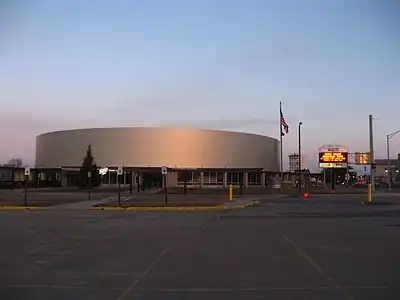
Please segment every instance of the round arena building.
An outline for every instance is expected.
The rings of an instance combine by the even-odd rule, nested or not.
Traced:
[[[271,137],[247,133],[216,130],[208,130],[189,128],[133,127],[113,128],[76,129],[52,132],[39,135],[36,139],[36,156],[35,169],[39,171],[41,179],[45,180],[46,176],[54,176],[65,186],[74,185],[74,176],[81,166],[89,144],[97,166],[101,167],[107,173],[102,172],[102,184],[117,184],[117,170],[123,168],[122,180],[123,184],[134,184],[157,185],[162,184],[161,167],[167,167],[167,186],[178,186],[184,183],[190,186],[225,186],[229,184],[266,186],[279,173],[279,141]]]

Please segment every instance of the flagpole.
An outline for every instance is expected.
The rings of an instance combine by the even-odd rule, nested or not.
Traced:
[[[283,193],[284,188],[284,184],[283,167],[283,132],[282,130],[281,115],[279,119],[280,137],[280,188]],[[280,110],[279,114],[281,114],[282,110],[282,103],[280,100]]]

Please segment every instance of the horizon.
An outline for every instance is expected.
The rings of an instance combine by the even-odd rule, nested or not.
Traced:
[[[317,169],[318,147],[327,144],[341,144],[347,146],[350,152],[369,152],[368,115],[374,115],[374,139],[375,159],[386,158],[386,134],[399,130],[400,92],[400,59],[400,41],[398,37],[400,4],[390,0],[379,2],[361,0],[321,2],[308,0],[299,3],[294,0],[271,1],[209,0],[187,2],[183,0],[156,0],[124,2],[98,1],[54,1],[46,0],[31,2],[20,0],[5,4],[2,35],[4,42],[0,49],[0,91],[3,101],[0,117],[0,138],[5,142],[0,149],[0,163],[19,157],[28,164],[34,164],[36,136],[47,132],[77,128],[139,126],[191,126],[197,128],[246,132],[279,138],[279,101],[283,103],[283,114],[289,126],[289,134],[283,137],[284,153],[284,168],[288,167],[288,155],[297,152],[297,122],[302,122],[302,149],[311,170]],[[395,158],[400,151],[400,135],[391,140],[391,158]]]
[[[173,125],[169,124],[170,125],[156,125],[140,126],[142,125],[134,126],[121,126],[115,127],[111,126],[105,127],[72,128],[68,129],[64,129],[48,132],[42,133],[35,137],[37,137],[41,135],[50,134],[64,131],[79,130],[102,129],[107,128],[129,128],[133,127],[137,128],[173,128],[182,129],[189,128],[201,130],[224,131],[237,132],[258,135],[274,138],[279,142],[279,137],[269,136],[256,133],[249,132],[238,130],[214,129],[211,128],[197,127],[191,125],[181,124],[177,124]],[[304,169],[309,169],[312,173],[318,172],[322,172],[323,169],[318,166],[318,159],[314,159],[314,156],[318,157],[319,149],[317,149],[315,153],[311,154],[313,158],[310,160],[310,153],[302,153],[302,158],[304,165]],[[295,151],[286,155],[283,160],[284,164],[284,170],[285,172],[289,171],[289,156],[293,154],[299,154]],[[363,168],[368,167],[368,165],[358,165],[348,163],[354,170],[363,173],[367,172]],[[353,155],[357,152],[363,152],[361,151],[351,151],[346,145],[332,144],[321,144],[320,147],[335,146],[339,146],[344,147],[348,149],[348,154]],[[27,162],[19,157],[14,157],[7,160],[9,161],[12,159],[22,159],[24,167],[29,167],[34,168],[35,164],[34,162]],[[391,159],[397,159],[398,155],[400,155],[400,152],[391,155]],[[0,165],[4,165],[8,163],[5,162],[0,162]],[[374,159],[383,159],[378,157]],[[386,160],[386,157],[382,158]],[[310,165],[310,161],[312,162]],[[95,148],[94,151],[95,154]]]

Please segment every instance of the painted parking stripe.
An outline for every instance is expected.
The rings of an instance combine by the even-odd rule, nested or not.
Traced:
[[[28,206],[0,206],[0,210],[42,210],[46,208],[44,207]]]

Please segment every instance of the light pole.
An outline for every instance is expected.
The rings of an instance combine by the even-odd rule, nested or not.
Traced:
[[[303,123],[301,122],[299,122],[298,125],[298,152],[299,156],[298,163],[298,169],[299,177],[298,184],[299,194],[301,195],[302,186],[301,185],[301,168],[302,170],[301,163],[302,163],[301,156],[301,127]]]
[[[387,141],[387,165],[388,183],[388,191],[391,192],[392,181],[390,159],[390,140],[398,134],[400,133],[400,130],[398,130],[394,132],[386,135]]]
[[[370,181],[369,183],[371,186],[372,191],[375,191],[375,184],[374,167],[375,169],[374,162],[374,148],[373,129],[373,121],[374,117],[371,115],[369,115],[369,136],[370,156]]]

